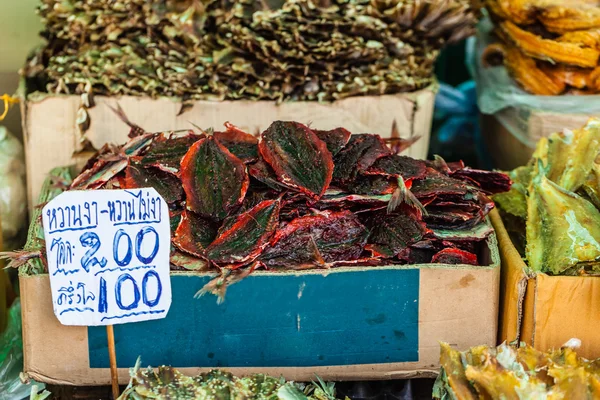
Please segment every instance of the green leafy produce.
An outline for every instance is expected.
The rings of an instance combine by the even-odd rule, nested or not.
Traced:
[[[256,374],[248,377],[238,378],[227,372],[215,370],[192,377],[187,376],[170,367],[162,366],[155,370],[151,368],[139,369],[139,360],[137,365],[131,369],[131,381],[118,400],[175,399],[232,400],[336,400],[335,389],[334,385],[325,383],[319,378],[318,383],[304,384],[291,382],[261,374]]]

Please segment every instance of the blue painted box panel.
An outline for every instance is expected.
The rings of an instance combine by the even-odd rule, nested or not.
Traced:
[[[133,366],[140,355],[144,365],[172,365],[178,367],[298,367],[345,365],[418,361],[419,269],[370,268],[331,272],[326,276],[309,272],[301,275],[279,274],[254,274],[229,288],[224,303],[218,306],[215,296],[207,295],[195,300],[194,294],[209,280],[207,276],[175,274],[171,276],[173,296],[171,308],[166,319],[114,326],[118,366]],[[105,327],[88,327],[90,368],[109,368]]]

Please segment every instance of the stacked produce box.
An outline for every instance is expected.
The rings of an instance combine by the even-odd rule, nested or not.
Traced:
[[[67,3],[50,0],[43,2],[39,10],[45,24],[44,36],[49,42],[34,54],[23,69],[22,101],[28,161],[30,211],[49,168],[76,163],[81,167],[90,155],[90,148],[100,149],[106,142],[123,143],[126,125],[110,110],[119,104],[130,120],[150,131],[191,128],[191,122],[208,129],[229,121],[254,134],[264,131],[273,120],[294,120],[328,129],[343,126],[355,132],[375,132],[388,139],[422,137],[408,152],[412,157],[426,158],[436,89],[433,67],[441,48],[471,34],[479,12],[466,0],[439,1],[410,4],[403,2],[280,0],[262,2],[206,0],[202,1],[117,1],[111,2],[84,0]]]
[[[550,0],[505,1],[490,0],[485,3],[493,25],[487,21],[481,25],[478,36],[477,59],[471,61],[476,65],[480,108],[484,115],[484,132],[491,147],[502,149],[492,155],[497,165],[503,168],[511,169],[527,162],[538,140],[564,128],[575,129],[584,124],[587,119],[600,113],[598,86],[600,48],[598,44],[599,12],[597,1],[577,0],[567,2]]]
[[[394,372],[394,376],[409,376],[417,370],[433,375],[437,368],[436,343],[443,328],[446,340],[466,344],[495,342],[497,325],[498,263],[495,236],[485,217],[493,205],[487,194],[508,190],[511,181],[503,174],[470,169],[461,163],[427,162],[396,154],[377,134],[352,134],[343,128],[327,131],[315,130],[299,123],[277,121],[257,138],[227,123],[224,131],[147,133],[135,128],[130,131],[131,140],[123,146],[104,146],[71,183],[66,170],[56,170],[44,191],[45,202],[62,189],[83,190],[154,187],[170,205],[173,243],[172,264],[173,305],[166,319],[141,324],[123,325],[117,328],[119,365],[132,365],[141,352],[153,364],[168,363],[180,368],[228,366],[241,373],[262,371],[295,379],[308,379],[316,372],[327,379],[374,378]],[[34,222],[26,254],[16,257],[24,261],[21,280],[25,306],[37,304],[24,314],[25,335],[28,346],[26,370],[35,377],[84,384],[107,383],[104,329],[64,327],[52,315],[41,228]],[[74,348],[63,368],[47,362],[62,355],[47,350],[42,336],[51,331],[62,340],[55,345]],[[221,307],[212,295],[193,300],[196,293],[213,293],[226,300]],[[284,347],[269,345],[274,337],[296,344]],[[245,335],[245,351],[228,338]],[[183,329],[176,346],[167,331]],[[189,314],[202,316],[203,324],[189,324]],[[31,328],[43,320],[46,327],[43,333]],[[352,327],[338,334],[327,334],[341,326]],[[200,348],[191,343],[199,340],[206,344]],[[350,308],[336,308],[334,304],[348,304]],[[74,368],[79,372],[74,379],[69,371]],[[458,329],[469,324],[473,330]]]
[[[582,341],[581,355],[593,358],[600,356],[600,339],[596,328],[600,320],[597,303],[598,277],[598,259],[600,255],[600,215],[598,197],[598,171],[597,156],[600,150],[600,121],[592,120],[584,127],[575,131],[565,130],[539,142],[534,156],[527,165],[513,170],[510,175],[514,182],[510,191],[493,197],[502,212],[502,220],[494,214],[493,221],[499,234],[503,258],[505,283],[502,316],[502,340],[522,340],[540,349],[556,348],[574,336]]]

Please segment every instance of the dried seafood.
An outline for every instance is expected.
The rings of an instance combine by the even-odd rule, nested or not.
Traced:
[[[448,344],[442,342],[440,359],[441,371],[434,387],[433,398],[437,400],[448,399],[470,400],[483,399],[497,400],[508,399],[594,399],[600,398],[600,360],[590,361],[578,356],[574,347],[580,344],[577,340],[572,339],[560,349],[542,352],[524,344],[518,347],[503,344],[495,348],[484,346],[474,347],[464,352],[452,349]]]
[[[514,181],[511,191],[495,195],[494,199],[500,210],[507,216],[509,221],[517,220],[520,227],[525,227],[526,239],[525,249],[528,266],[534,271],[557,275],[596,275],[600,273],[600,215],[598,197],[598,156],[600,152],[600,120],[592,119],[584,128],[573,131],[565,130],[539,142],[533,158],[527,166],[518,168],[509,174]]]
[[[600,2],[593,0],[572,0],[567,2],[556,0],[486,0],[485,4],[496,25],[496,33],[506,47],[504,51],[494,43],[484,54],[484,64],[494,64],[492,59],[499,55],[504,57],[504,63],[509,73],[528,92],[540,95],[583,94],[593,94],[600,93],[600,83],[598,79],[600,72]]]
[[[236,0],[157,0],[150,2],[143,0],[43,0],[39,10],[45,25],[42,35],[48,43],[30,59],[23,71],[31,90],[52,93],[85,93],[92,90],[96,94],[166,96],[190,99],[219,100],[228,99],[305,100],[329,101],[357,95],[375,95],[418,90],[432,83],[434,61],[443,45],[465,38],[472,33],[480,11],[467,0],[427,0],[423,1],[395,0],[272,0],[262,1]]]
[[[143,133],[122,146],[101,150],[71,184],[71,190],[83,189],[155,187],[169,204],[172,225],[173,263],[181,268],[196,269],[193,263],[178,262],[184,254],[221,275],[204,289],[222,295],[227,283],[235,282],[258,268],[285,270],[363,265],[435,263],[480,265],[481,248],[492,230],[484,219],[493,206],[488,194],[507,191],[512,183],[505,174],[471,169],[461,163],[447,164],[440,158],[432,162],[417,160],[394,153],[377,134],[353,134],[341,128],[328,131],[315,131],[297,122],[275,121],[256,141],[229,123],[225,125],[229,134],[198,135],[191,133]],[[253,155],[244,161],[233,154]]]

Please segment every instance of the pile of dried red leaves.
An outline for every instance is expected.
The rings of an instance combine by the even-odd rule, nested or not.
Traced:
[[[478,246],[493,230],[483,220],[494,205],[487,194],[508,191],[511,181],[505,174],[471,169],[460,163],[446,163],[441,159],[429,162],[395,154],[377,134],[353,134],[342,128],[326,131],[314,130],[300,123],[276,121],[262,134],[260,140],[230,124],[225,124],[226,131],[211,134],[189,132],[145,133],[134,127],[131,140],[122,147],[106,146],[92,159],[71,185],[71,189],[154,187],[170,205],[173,233],[173,263],[176,268],[190,265],[190,256],[204,260],[207,268],[217,268],[228,274],[242,267],[245,275],[258,267],[273,269],[325,268],[338,266],[428,263],[478,264]]]

